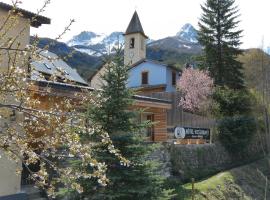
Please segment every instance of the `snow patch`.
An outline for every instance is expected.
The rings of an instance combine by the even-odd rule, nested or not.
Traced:
[[[96,37],[91,39],[88,43],[88,45],[95,45],[100,43],[107,37],[103,32],[102,34],[98,34]]]
[[[186,48],[191,49],[191,46],[186,45],[182,45]]]
[[[102,56],[102,54],[94,50],[88,49],[76,48],[74,49],[83,53],[85,53],[92,56]]]

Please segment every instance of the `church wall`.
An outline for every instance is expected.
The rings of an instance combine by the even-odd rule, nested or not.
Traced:
[[[166,72],[166,84],[167,84],[166,88],[166,92],[175,92],[176,90],[176,86],[173,86],[172,83],[172,74],[173,70],[171,68],[167,67]],[[176,72],[176,84],[179,80],[180,76],[179,77],[179,72]]]
[[[125,35],[125,42],[124,57],[124,61],[125,65],[131,65],[141,60],[146,58],[146,43],[145,38],[142,34],[138,33],[134,33],[134,34]],[[135,44],[134,48],[130,48],[129,44],[131,38],[134,38],[135,40]]]
[[[99,70],[93,77],[92,77],[90,85],[91,87],[97,89],[101,89],[102,85],[106,83],[105,82],[104,79],[103,81],[101,77],[105,74],[106,70],[106,67],[104,66],[100,69]]]
[[[141,73],[145,71],[149,72],[148,73],[148,80],[149,84],[147,85],[153,85],[166,84],[166,76],[163,75],[166,74],[166,67],[158,65],[153,63],[147,62],[148,63],[143,62],[137,66],[131,69],[130,68],[128,82],[127,86],[130,87],[141,87]]]

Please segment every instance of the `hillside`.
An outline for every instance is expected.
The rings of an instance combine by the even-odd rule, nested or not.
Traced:
[[[195,183],[195,199],[202,200],[252,200],[254,199],[259,200],[263,200],[265,195],[265,176],[270,177],[270,168],[269,163],[267,159],[263,159],[253,163],[223,172],[204,180]],[[179,186],[175,186],[178,194],[178,199],[185,200],[191,200],[192,189],[191,183]],[[270,188],[268,185],[266,195],[267,195],[266,199],[270,199]],[[171,185],[177,185],[177,183],[171,183]]]
[[[72,68],[77,69],[78,73],[86,80],[90,77],[90,75],[94,73],[99,66],[101,65],[102,61],[102,57],[98,57],[89,55],[88,54],[77,51],[72,47],[70,47],[64,43],[53,40],[49,38],[40,38],[39,40],[38,47],[43,48],[47,45],[51,44],[48,50],[56,54],[61,57],[64,57],[72,53],[72,57],[69,57],[65,60]]]
[[[176,37],[167,38],[149,43],[147,47],[147,58],[149,59],[162,61],[168,64],[173,64],[178,67],[183,67],[185,63],[191,63],[193,64],[197,55],[202,51],[197,43],[189,43],[187,40],[194,41],[194,37],[188,37],[186,34],[181,36],[184,37],[186,41],[181,43],[182,45],[186,44],[193,45],[193,49],[178,48],[174,45],[170,46],[167,42],[171,40],[175,44],[174,40],[177,40]],[[60,42],[47,38],[40,38],[40,41],[38,45],[41,48],[48,44],[53,42],[53,45],[50,46],[49,50],[59,56],[65,56],[74,51],[73,56],[67,59],[67,63],[72,67],[76,69],[83,78],[88,79],[99,67],[102,63],[103,57],[95,55],[89,55],[89,53],[85,53],[84,54],[82,48],[79,52],[77,49],[78,46],[71,47],[64,43]],[[262,86],[262,68],[262,62],[266,68],[266,74],[270,74],[270,56],[259,49],[248,49],[238,58],[244,65],[244,72],[246,79],[247,85],[249,88],[253,88],[260,89]],[[82,41],[84,37],[81,36],[76,39]],[[87,48],[81,44],[85,50],[87,52]],[[87,36],[85,40],[85,42],[88,40]],[[191,36],[195,33],[190,33]]]
[[[270,56],[260,49],[253,48],[255,49],[249,49],[245,50],[243,54],[239,57],[239,61],[243,63],[244,73],[247,86],[250,88],[256,89],[257,91],[261,91],[264,86],[264,82],[261,80],[266,80],[267,84],[269,84],[270,70]]]

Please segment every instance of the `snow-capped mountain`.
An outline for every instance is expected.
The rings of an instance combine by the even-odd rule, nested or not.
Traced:
[[[85,45],[85,46],[93,44],[95,44],[98,40],[102,41],[104,37],[104,34],[97,34],[93,32],[84,31],[82,32],[78,35],[74,36],[71,40],[67,42],[68,46]]]
[[[184,25],[181,29],[176,35],[176,37],[177,37],[182,40],[188,42],[194,43],[198,43],[197,36],[198,38],[197,30],[190,24],[188,23]]]
[[[157,49],[157,48],[162,50],[174,52],[192,54],[196,54],[201,52],[201,47],[198,42],[197,37],[197,30],[190,24],[185,24],[175,36],[168,37],[152,42],[147,46],[151,48]]]
[[[112,51],[113,48],[123,44],[124,42],[123,32],[114,32],[108,35],[101,33],[103,34],[99,34],[92,32],[88,31],[84,31],[77,35],[72,38],[72,39],[67,42],[68,46],[73,47],[77,50],[90,55],[99,56],[106,54]]]
[[[100,34],[93,32],[88,31],[84,31],[79,34],[75,36],[70,40],[67,43],[68,46],[73,47],[77,50],[81,52],[86,53],[92,56],[100,56],[112,52],[114,47],[118,47],[118,45],[124,45],[124,39],[123,32],[113,32],[108,35],[104,34]],[[175,36],[169,37],[155,41],[151,39],[148,39],[147,44],[148,48],[151,50],[152,47],[156,49],[167,50],[171,50],[176,51],[180,53],[196,53],[200,52],[201,48],[198,43],[197,36],[197,32],[195,28],[190,24],[185,24]]]

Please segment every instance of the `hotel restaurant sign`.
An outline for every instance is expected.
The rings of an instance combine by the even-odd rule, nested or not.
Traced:
[[[210,140],[210,129],[205,128],[201,128],[183,127],[176,127],[170,131],[173,132],[174,132],[175,138],[180,139],[199,139]]]

